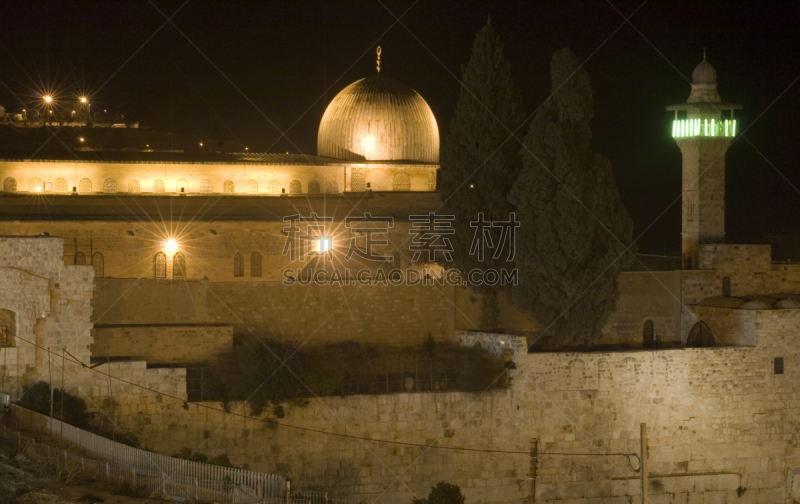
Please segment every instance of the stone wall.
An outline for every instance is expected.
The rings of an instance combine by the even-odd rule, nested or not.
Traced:
[[[511,334],[522,335],[529,335],[531,340],[535,340],[535,335],[541,328],[537,321],[531,316],[518,308],[511,299],[508,291],[502,291],[497,294],[498,306],[498,318],[499,328]],[[480,330],[483,296],[468,287],[455,287],[453,308],[455,328],[459,330],[472,331]]]
[[[684,318],[683,325],[684,334],[688,335],[693,326],[701,321],[707,325],[711,331],[718,346],[756,346],[758,342],[758,334],[757,321],[761,312],[756,310],[743,310],[719,307],[701,306],[693,306]]]
[[[397,268],[423,270],[427,264],[410,262],[412,253],[409,249],[413,237],[409,232],[409,221],[396,221],[385,237],[389,244],[372,247],[372,254],[396,261],[367,261],[355,255],[349,260],[344,259],[351,239],[349,230],[339,221],[328,225],[333,241],[335,262],[325,262],[317,254],[310,254],[303,260],[284,255],[287,239],[282,218],[298,212],[298,208],[288,205],[275,210],[284,213],[253,222],[216,220],[211,222],[199,220],[183,223],[76,221],[0,222],[5,232],[21,235],[39,235],[44,233],[64,238],[63,263],[71,266],[82,259],[86,265],[96,265],[96,277],[156,279],[156,257],[164,254],[163,279],[181,278],[231,282],[284,281],[290,274],[297,278],[298,272],[310,268],[337,268],[343,273],[348,269],[352,278],[361,269],[373,270]],[[184,257],[185,275],[181,277],[175,265],[176,252]],[[167,243],[170,238],[176,240],[178,250],[169,250]],[[357,238],[357,246],[366,251],[365,238],[361,236]],[[233,266],[236,255],[242,262],[238,275]],[[260,270],[253,267],[254,253],[259,255]],[[387,209],[387,214],[376,213],[375,217],[395,214]],[[375,203],[376,211],[381,212],[381,207]]]
[[[22,385],[33,379],[39,379],[54,368],[59,376],[67,353],[84,364],[89,364],[92,326],[90,322],[93,272],[91,267],[64,266],[62,258],[63,241],[59,238],[43,237],[0,237],[0,309],[15,313],[15,327],[10,327],[12,346],[0,348],[0,362],[5,390],[15,397],[19,395]],[[72,380],[89,380],[87,372],[75,363],[70,369]]]
[[[644,324],[652,321],[656,340],[665,346],[680,346],[681,336],[681,282],[681,272],[651,272],[622,272],[619,278],[620,295],[615,309],[603,329],[603,336],[596,344],[623,344],[630,347],[643,347]]]
[[[528,496],[529,440],[541,436],[542,459],[537,486],[537,501],[581,504],[638,502],[638,476],[619,453],[638,453],[639,423],[648,423],[650,451],[650,503],[720,502],[753,503],[785,502],[800,471],[798,369],[799,356],[796,329],[800,323],[800,310],[754,311],[759,332],[758,347],[640,351],[608,353],[548,353],[522,354],[510,388],[481,394],[442,392],[312,399],[306,407],[287,403],[285,419],[244,418],[247,409],[232,403],[232,413],[225,413],[219,403],[190,404],[187,411],[164,395],[149,425],[135,424],[133,418],[123,416],[150,448],[170,454],[186,446],[210,455],[227,453],[234,464],[247,464],[253,469],[285,473],[297,481],[333,488],[390,503],[407,503],[413,493],[421,497],[440,479],[460,485],[470,503],[519,502]],[[774,375],[774,358],[784,358],[785,374]],[[464,451],[457,448],[499,450],[503,452]]]
[[[93,358],[106,358],[127,357],[153,364],[199,363],[212,361],[224,351],[233,348],[233,328],[229,326],[191,326],[149,326],[95,327],[93,331],[94,340],[91,351]]]
[[[246,284],[227,282],[98,279],[94,321],[98,325],[148,324],[153,325],[207,323],[231,326],[238,335],[274,335],[311,343],[325,343],[337,341],[355,341],[379,345],[420,345],[428,332],[440,341],[451,338],[454,331],[452,313],[452,288],[439,286],[347,286],[335,287],[291,285],[286,287],[279,282],[253,282]]]

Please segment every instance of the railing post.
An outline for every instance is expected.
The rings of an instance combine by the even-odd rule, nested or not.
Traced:
[[[132,479],[132,485],[131,485],[134,489],[136,486],[136,467],[134,466],[131,467]]]
[[[109,462],[105,462],[106,467],[107,483],[110,484],[111,484],[111,475]]]
[[[287,480],[286,483],[286,504],[291,504],[291,484],[289,480]]]

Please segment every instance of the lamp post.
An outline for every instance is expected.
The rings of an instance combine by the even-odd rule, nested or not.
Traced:
[[[45,119],[47,124],[49,125],[52,119],[53,113],[52,107],[53,101],[53,97],[48,94],[43,96],[43,100],[45,104]]]

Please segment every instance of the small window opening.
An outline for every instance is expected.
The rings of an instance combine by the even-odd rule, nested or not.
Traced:
[[[780,375],[784,374],[784,358],[782,357],[778,357],[774,358],[774,374],[776,375]]]

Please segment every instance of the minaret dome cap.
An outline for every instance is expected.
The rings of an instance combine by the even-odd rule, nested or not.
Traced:
[[[716,71],[710,63],[704,58],[702,61],[694,70],[692,74],[692,80],[694,84],[709,83],[717,83],[717,78]]]

